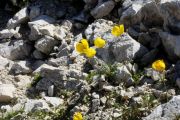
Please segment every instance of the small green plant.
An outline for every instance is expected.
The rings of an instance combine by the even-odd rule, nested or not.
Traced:
[[[59,107],[55,112],[53,116],[52,117],[53,120],[55,120],[55,118],[60,117],[62,117],[65,113],[65,107]]]
[[[69,97],[73,95],[73,91],[69,91],[64,89],[64,90],[61,89],[57,94],[57,96],[64,97],[64,99],[68,99]]]
[[[43,119],[50,120],[55,120],[60,117],[63,117],[65,113],[66,109],[67,108],[63,105],[59,106],[58,108],[54,108],[53,111],[48,112],[46,111],[40,110],[36,110],[31,112],[27,114],[27,116],[34,120],[45,120]]]
[[[40,110],[35,110],[35,111],[28,113],[28,117],[29,116],[33,119],[44,120],[45,116],[47,118],[49,118],[49,119],[46,120],[50,120],[50,115],[50,113]]]
[[[149,112],[151,112],[149,111],[157,105],[157,102],[155,102],[156,100],[155,96],[153,94],[149,93],[146,94],[142,96],[143,101],[142,102],[142,106],[143,108],[147,108],[146,111]]]
[[[139,110],[137,106],[130,106],[130,107],[125,104],[125,106],[124,104],[121,108],[123,112],[121,117],[120,118],[120,119],[125,120],[141,120],[141,115],[142,117],[143,112]]]
[[[141,120],[141,118],[146,116],[146,115],[150,113],[151,110],[158,105],[158,102],[153,94],[149,93],[146,94],[142,96],[142,102],[139,104],[129,104],[129,101],[122,101],[120,97],[118,97],[118,95],[114,93],[110,93],[111,97],[116,99],[116,101],[113,105],[112,107],[119,109],[122,111],[122,115],[116,120]]]
[[[89,84],[91,84],[93,80],[93,77],[96,75],[98,75],[96,71],[90,71],[90,72],[87,77],[86,80],[88,83]]]
[[[85,95],[82,101],[82,105],[83,104],[89,105],[87,104],[90,103],[90,96],[86,95]]]
[[[23,108],[17,111],[13,111],[8,113],[4,115],[3,114],[5,113],[2,113],[2,117],[0,117],[0,120],[9,120],[15,116],[19,114],[22,114],[23,112]]]
[[[143,72],[139,71],[139,72],[132,74],[132,77],[135,83],[135,85],[138,85],[140,82],[140,78],[143,76]]]
[[[33,76],[33,80],[31,84],[31,87],[36,85],[42,78],[40,74],[41,73],[37,73]]]
[[[87,79],[86,79],[89,84],[92,83],[93,77],[95,76],[99,76],[104,75],[109,81],[113,80],[114,76],[116,72],[117,66],[113,64],[114,65],[110,64],[103,63],[99,64],[98,63],[97,69],[90,71],[90,73],[88,75]]]

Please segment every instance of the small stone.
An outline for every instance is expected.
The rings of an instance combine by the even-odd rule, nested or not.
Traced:
[[[128,71],[132,72],[133,65],[129,62],[130,63],[128,63],[125,65],[128,70]]]
[[[55,58],[51,58],[48,60],[48,64],[54,66],[55,67],[64,66],[68,66],[69,62],[70,62],[68,57],[66,56],[64,56],[59,58],[53,59]]]
[[[92,109],[91,107],[92,112],[96,112],[98,109],[100,105],[100,100],[98,99],[93,99],[92,102]]]
[[[0,84],[0,102],[10,102],[14,97],[14,93],[16,89],[14,86],[15,85],[9,84]]]
[[[150,77],[155,81],[161,80],[161,79],[163,75],[157,71],[156,71],[151,68],[149,68],[145,70],[145,74],[149,77]]]
[[[0,39],[6,39],[14,37],[13,36],[17,38],[20,38],[21,37],[19,33],[17,33],[19,32],[13,29],[5,29],[1,31],[0,32]]]
[[[116,118],[120,117],[122,114],[118,113],[113,113],[113,117]]]
[[[85,31],[85,35],[88,40],[91,40],[90,43],[93,43],[93,40],[97,38],[95,37],[100,37],[104,35],[107,31],[111,30],[112,26],[113,26],[113,22],[111,21],[106,20],[102,19],[99,19],[97,20],[93,23],[89,25]],[[79,35],[79,39],[76,40],[79,40],[81,39],[81,35]],[[111,37],[110,38],[111,40]]]
[[[103,88],[103,90],[108,91],[109,91],[109,92],[114,90],[114,87],[109,85],[109,86],[104,85]]]
[[[10,105],[3,105],[3,107],[2,105],[0,109],[4,112],[10,112],[12,109]]]
[[[128,81],[131,77],[132,76],[130,72],[128,70],[126,66],[120,66],[119,68],[118,66],[115,74],[115,82],[118,84],[122,82],[126,82],[124,83],[128,82]]]
[[[121,95],[123,99],[127,100],[133,97],[135,93],[133,92],[126,92],[125,90],[121,90],[120,92],[120,96]]]
[[[155,81],[153,79],[145,77],[142,77],[140,80],[141,85],[142,84],[146,83],[149,84],[153,84]]]
[[[45,100],[52,105],[54,106],[52,107],[58,107],[58,106],[63,104],[64,102],[64,100],[57,97],[44,97]]]
[[[9,66],[8,65],[10,61],[9,59],[8,61],[8,59],[1,56],[0,57],[0,70],[4,69]]]
[[[135,83],[134,79],[131,77],[129,79],[125,81],[125,86],[128,87],[134,85]]]
[[[99,99],[99,95],[97,93],[93,92],[92,94],[92,98],[97,99]]]
[[[67,31],[68,30],[66,30],[62,27],[56,27],[54,31],[54,38],[56,38],[57,40],[64,41],[62,40],[66,37]]]
[[[135,103],[140,105],[143,101],[142,97],[140,96],[138,97],[132,97],[133,102],[135,102]]]
[[[44,98],[46,96],[46,92],[42,91],[44,92],[40,92],[39,94],[41,98]]]
[[[54,94],[54,85],[51,85],[48,89],[48,96],[52,97]]]
[[[107,98],[105,97],[101,97],[100,100],[102,104],[105,104],[107,100]]]
[[[39,27],[38,31],[39,29],[39,31],[42,35],[46,35],[49,36],[54,37],[54,32],[56,28],[53,24],[49,24],[44,26]]]
[[[24,88],[28,86],[31,82],[31,77],[26,75],[18,75],[16,76],[15,77],[16,82],[17,80],[17,84],[19,88]]]

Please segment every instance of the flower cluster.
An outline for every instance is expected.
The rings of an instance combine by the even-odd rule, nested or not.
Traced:
[[[91,58],[95,56],[96,52],[96,50],[94,48],[90,47],[89,46],[88,40],[84,39],[81,39],[76,45],[75,47],[77,52],[81,53],[79,54],[84,54],[87,56],[85,57]],[[106,41],[99,37],[94,40],[94,44],[96,48],[101,48],[105,46],[106,42]]]
[[[96,50],[94,48],[90,47],[89,46],[88,40],[86,39],[82,39],[77,43],[75,45],[76,51],[80,53],[81,54],[85,54],[86,57],[91,58],[95,56],[96,54]],[[113,35],[117,37],[122,35],[124,32],[124,26],[122,23],[121,25],[117,25],[113,27],[111,32],[112,34]],[[105,40],[100,37],[97,37],[94,41],[95,48],[103,48],[105,46],[106,42]]]
[[[73,116],[73,120],[83,120],[83,116],[82,116],[81,112],[75,112]]]
[[[152,63],[152,68],[157,71],[162,72],[165,70],[166,66],[164,60],[156,60],[156,61]]]

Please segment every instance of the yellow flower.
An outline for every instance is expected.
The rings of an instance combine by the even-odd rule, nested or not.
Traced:
[[[115,36],[117,37],[123,34],[124,32],[124,25],[122,24],[118,26],[117,25],[113,27],[111,33]]]
[[[94,40],[94,44],[97,48],[101,48],[105,46],[106,41],[99,37],[98,37]]]
[[[164,61],[162,60],[156,60],[156,61],[152,63],[152,67],[153,69],[161,72],[165,70],[166,66]]]
[[[78,43],[77,43],[75,47],[77,52],[82,53],[83,53],[87,50],[85,49],[89,49],[89,44],[87,40],[85,39],[80,40]]]
[[[73,116],[73,120],[83,120],[83,117],[81,113],[79,112],[75,112]]]
[[[96,50],[92,48],[88,48],[90,49],[87,49],[85,53],[86,57],[91,58],[95,56],[96,52]]]

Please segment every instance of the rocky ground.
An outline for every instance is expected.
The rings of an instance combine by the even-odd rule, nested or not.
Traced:
[[[72,120],[74,113],[79,112],[83,115],[83,120],[180,120],[180,60],[180,0],[35,0],[27,1],[21,5],[18,0],[7,0],[7,2],[1,0],[0,11],[0,120]],[[96,56],[91,59],[77,53],[74,44],[83,38],[87,39],[91,46],[93,46],[93,41],[96,37],[100,37],[107,41],[104,48],[98,48]],[[163,72],[159,72],[152,69],[152,63],[159,59],[164,59],[167,69]],[[111,31],[114,25],[118,25],[123,23],[125,27],[125,33],[118,37],[112,35]]]

